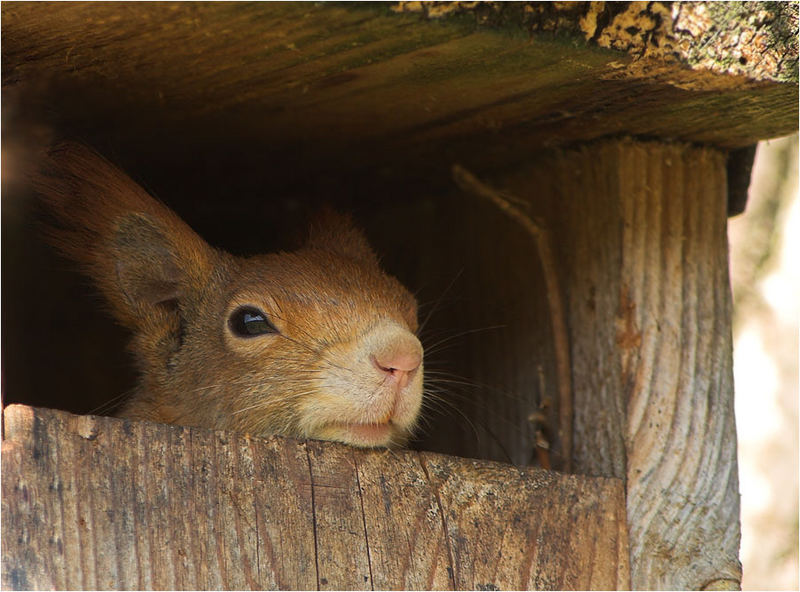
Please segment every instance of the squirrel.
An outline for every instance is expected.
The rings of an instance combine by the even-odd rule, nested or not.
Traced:
[[[90,148],[77,143],[63,143],[51,148],[32,181],[54,221],[47,234],[56,248],[79,265],[104,295],[116,320],[133,332],[130,346],[140,378],[133,394],[117,415],[123,418],[246,432],[258,436],[273,435],[338,441],[361,447],[391,447],[405,444],[416,426],[422,402],[423,348],[418,338],[417,302],[398,280],[382,271],[366,237],[347,216],[325,209],[312,225],[308,241],[298,250],[241,258],[210,246],[175,213],[147,193],[126,174]]]

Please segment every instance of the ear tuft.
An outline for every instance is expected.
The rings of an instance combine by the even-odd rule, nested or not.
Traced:
[[[48,233],[51,241],[65,255],[81,265],[83,271],[93,279],[111,304],[115,317],[131,329],[141,328],[155,308],[174,308],[176,300],[196,297],[214,268],[215,251],[198,236],[171,210],[148,194],[124,173],[92,150],[79,144],[63,143],[51,150],[41,170],[33,175],[32,182],[41,195],[53,221]]]
[[[365,235],[355,224],[351,216],[339,213],[329,208],[323,208],[312,220],[309,237],[305,246],[331,252],[369,264],[378,264],[378,260]]]

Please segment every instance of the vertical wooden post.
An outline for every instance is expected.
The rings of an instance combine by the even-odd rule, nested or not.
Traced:
[[[739,506],[732,377],[731,300],[728,273],[725,154],[717,150],[677,144],[620,140],[555,154],[525,174],[525,187],[514,185],[512,191],[543,207],[556,237],[567,299],[574,391],[574,464],[576,472],[625,478],[633,588],[690,589],[739,586]]]

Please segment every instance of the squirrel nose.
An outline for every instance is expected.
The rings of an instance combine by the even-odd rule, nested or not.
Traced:
[[[416,337],[409,333],[394,340],[379,351],[375,352],[372,357],[375,366],[390,378],[396,380],[399,388],[404,388],[412,378],[422,362],[422,349],[421,345]]]

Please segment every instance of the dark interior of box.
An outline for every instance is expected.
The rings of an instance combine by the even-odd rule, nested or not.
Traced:
[[[102,89],[50,87],[32,89],[5,86],[3,106],[2,294],[3,404],[19,402],[83,413],[111,413],[137,379],[125,349],[128,335],[110,319],[92,285],[42,240],[35,197],[19,172],[36,146],[63,137],[78,139],[95,147],[173,209],[212,245],[243,255],[291,248],[304,235],[309,214],[325,203],[352,214],[365,230],[385,269],[400,279],[417,297],[424,326],[420,337],[426,349],[426,406],[415,448],[522,464],[537,464],[534,446],[537,425],[528,418],[539,411],[551,420],[542,433],[554,442],[556,407],[549,318],[535,241],[489,203],[459,190],[451,178],[450,165],[478,160],[486,139],[421,149],[419,154],[398,149],[390,137],[365,148],[334,132],[323,142],[286,137],[252,136],[245,121],[235,111],[187,117],[180,107],[161,109],[156,123],[147,107],[109,105]],[[560,463],[558,445],[550,452],[554,467]]]

